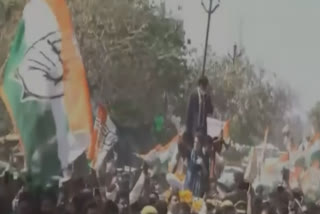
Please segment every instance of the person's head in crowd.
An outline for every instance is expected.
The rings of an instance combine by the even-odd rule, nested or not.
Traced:
[[[127,214],[129,209],[129,201],[128,194],[125,192],[120,192],[117,197],[116,201],[119,211],[120,214]]]
[[[34,206],[34,202],[33,198],[31,194],[27,192],[23,192],[19,195],[18,202],[16,213],[19,214],[34,214],[36,211]]]
[[[172,212],[173,212],[174,208],[178,207],[177,206],[180,202],[180,198],[178,192],[174,192],[176,193],[173,193],[169,196],[168,201],[168,210]]]
[[[201,76],[198,81],[198,86],[202,93],[205,93],[206,92],[208,88],[209,82],[208,78],[205,76]]]
[[[261,214],[276,214],[275,209],[270,206],[272,205],[264,205],[261,210]]]
[[[119,211],[118,207],[116,203],[110,200],[109,200],[105,202],[103,209],[103,214],[118,214],[119,212]]]
[[[188,204],[183,202],[184,203],[179,203],[177,206],[177,212],[174,213],[181,214],[191,214],[191,208]]]
[[[72,198],[70,206],[68,208],[68,212],[73,214],[77,214],[83,212],[84,208],[85,208],[86,202],[94,200],[92,194],[86,192],[82,192],[80,193],[79,193]]]
[[[57,198],[56,194],[52,191],[48,191],[43,193],[41,197],[41,204],[40,206],[41,214],[54,214],[56,211],[57,202]]]
[[[224,200],[221,204],[221,212],[224,214],[236,214],[236,211],[234,205],[231,201],[227,200],[225,202]]]
[[[100,213],[99,210],[98,204],[93,200],[88,202],[87,202],[84,208],[83,214],[98,214]]]
[[[258,185],[255,191],[257,196],[260,197],[262,197],[264,193],[264,187],[262,185]]]
[[[131,214],[140,214],[140,213],[143,208],[145,204],[143,202],[139,201],[137,202],[136,202],[132,204],[130,204],[130,210]]]
[[[207,198],[206,197],[205,205],[206,203],[207,213],[205,214],[216,214],[219,209],[220,205],[220,202],[211,197]]]
[[[157,208],[158,214],[167,214],[168,212],[168,203],[167,205],[166,201],[159,200],[155,205],[156,210]]]
[[[294,188],[292,191],[293,198],[299,201],[300,203],[303,199],[303,194],[302,190],[298,188]]]
[[[150,205],[154,206],[160,198],[159,199],[159,195],[155,192],[151,192],[153,193],[150,193],[149,198],[149,205]]]
[[[158,212],[155,207],[151,206],[146,206],[142,209],[141,214],[158,214]]]

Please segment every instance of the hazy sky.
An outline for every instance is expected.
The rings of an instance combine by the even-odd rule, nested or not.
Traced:
[[[320,0],[221,0],[221,5],[212,18],[210,37],[210,43],[215,51],[220,55],[225,54],[232,51],[232,46],[235,42],[239,43],[240,41],[251,61],[258,66],[262,66],[271,72],[275,72],[277,76],[288,83],[298,93],[302,106],[306,110],[312,106],[316,101],[320,100]],[[182,10],[179,15],[184,21],[187,38],[192,39],[192,45],[199,48],[199,54],[202,54],[207,17],[201,6],[201,0],[165,0],[171,9],[177,10],[178,4],[182,5]],[[207,5],[210,0],[203,0]]]

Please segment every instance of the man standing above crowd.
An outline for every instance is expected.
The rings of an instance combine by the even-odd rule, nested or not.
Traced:
[[[194,138],[194,136],[196,132],[200,132],[204,135],[208,134],[207,133],[207,116],[213,113],[213,108],[212,104],[211,99],[208,93],[208,88],[209,82],[207,77],[206,76],[202,76],[198,81],[198,86],[195,92],[192,93],[190,97],[187,111],[186,124],[186,132],[188,136],[188,139],[192,142]]]

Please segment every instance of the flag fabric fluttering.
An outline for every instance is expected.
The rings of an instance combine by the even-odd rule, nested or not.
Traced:
[[[149,164],[153,166],[158,171],[164,171],[166,174],[169,170],[169,165],[171,162],[173,158],[174,160],[178,151],[178,143],[181,137],[178,133],[176,136],[172,138],[169,142],[164,145],[159,144],[157,145],[147,153],[145,154],[138,154],[137,156],[141,158]]]
[[[1,96],[18,131],[23,145],[28,171],[33,176],[33,182],[40,184],[48,181],[52,176],[61,174],[62,170],[66,168],[86,150],[91,140],[92,126],[92,117],[89,90],[84,67],[73,31],[70,14],[65,0],[30,0],[24,8],[23,16],[18,26],[15,38],[12,44],[2,78]]]
[[[253,183],[256,177],[257,177],[258,171],[258,166],[256,150],[254,147],[252,147],[249,156],[248,165],[247,165],[244,176],[245,181],[250,182],[248,183]]]
[[[94,168],[96,163],[99,150],[99,147],[104,143],[106,136],[107,133],[106,126],[107,112],[105,108],[101,105],[99,105],[97,111],[97,113],[94,125],[93,135],[91,143],[88,149],[88,151],[87,156],[89,161],[91,161],[91,167]]]
[[[105,174],[109,165],[113,171],[114,170],[113,165],[113,161],[114,163],[117,159],[117,155],[115,151],[114,150],[115,145],[117,144],[119,140],[118,131],[116,126],[108,113],[108,111],[106,108],[106,116],[105,120],[102,124],[101,129],[102,127],[101,134],[101,135],[98,143],[95,148],[96,148],[96,151],[94,155],[94,161],[91,167],[97,171],[98,175],[99,176],[103,176],[104,172]],[[112,157],[114,157],[110,160],[106,160],[107,156],[112,153],[113,153]]]
[[[223,136],[224,140],[226,140],[230,138],[230,120],[227,120],[224,125],[223,132]]]
[[[259,163],[259,171],[258,175],[261,180],[261,175],[263,168],[263,164],[266,157],[265,158],[266,154],[265,154],[267,150],[268,138],[269,132],[269,128],[268,126],[265,130],[264,135],[263,148],[261,154],[260,160],[258,161]]]

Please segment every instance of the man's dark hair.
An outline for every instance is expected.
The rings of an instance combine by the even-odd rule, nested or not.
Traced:
[[[156,204],[158,201],[160,197],[159,196],[156,192],[151,192],[149,196],[154,195],[155,197],[154,198],[150,197],[149,198],[149,205],[153,205],[152,206]]]
[[[178,211],[182,211],[183,213],[187,214],[191,213],[191,209],[189,205],[187,203],[183,202],[184,203],[180,203],[178,206]]]
[[[104,207],[103,214],[118,214],[119,212],[117,204],[110,200],[109,200],[105,202]]]
[[[156,210],[157,208],[158,214],[167,214],[168,210],[167,207],[167,203],[164,201],[160,201],[162,200],[158,201],[155,205]]]
[[[198,86],[206,88],[208,86],[209,82],[208,78],[205,76],[201,76],[198,81]]]

